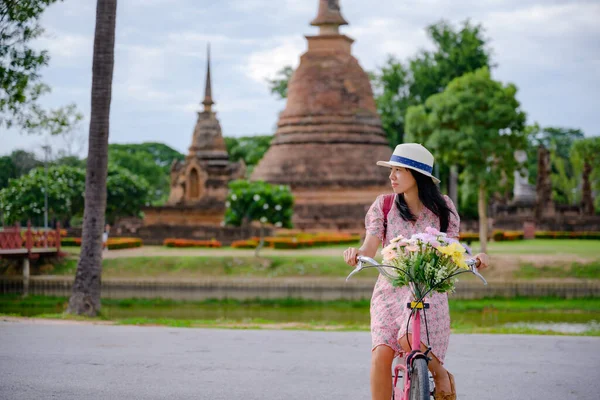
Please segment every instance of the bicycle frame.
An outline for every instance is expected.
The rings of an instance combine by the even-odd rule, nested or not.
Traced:
[[[415,310],[412,338],[412,347],[413,351],[408,355],[406,357],[407,365],[399,364],[394,368],[393,393],[393,399],[396,400],[409,400],[410,378],[411,375],[408,367],[412,365],[412,361],[418,358],[424,358],[428,364],[429,360],[426,354],[421,351],[421,342],[420,333],[421,325],[420,310],[428,304],[426,303],[412,301],[409,307]],[[397,386],[397,382],[400,375],[401,369],[405,377],[404,382],[404,386],[400,398],[396,399],[395,396]]]
[[[421,352],[421,340],[420,336],[421,330],[421,309],[428,308],[428,304],[423,302],[425,298],[433,289],[432,287],[423,297],[417,301],[413,301],[406,306],[414,311],[414,319],[412,333],[412,342],[411,346],[412,350],[406,357],[406,365],[399,364],[394,368],[393,391],[393,400],[408,400],[410,394],[411,374],[412,362],[416,359],[423,358],[428,363],[430,359],[426,354],[432,349],[428,348],[425,352]],[[374,259],[359,255],[357,267],[350,273],[346,279],[347,282],[350,277],[366,268],[377,268],[381,274],[389,278],[394,278],[385,268],[390,268],[398,270],[406,274],[406,272],[398,268],[391,266],[378,264]],[[487,285],[487,281],[477,270],[477,260],[467,260],[467,264],[470,269],[458,272],[446,278],[447,279],[464,272],[471,272],[483,281],[484,285]],[[395,398],[397,383],[401,371],[403,371],[405,377],[404,382],[404,386],[399,399]],[[371,265],[364,265],[366,263]]]

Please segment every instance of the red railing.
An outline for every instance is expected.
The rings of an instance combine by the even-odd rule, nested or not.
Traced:
[[[60,237],[60,224],[57,224],[56,229],[47,231],[43,230],[32,230],[30,221],[28,223],[27,230],[22,231],[18,224],[13,227],[7,227],[2,231],[0,231],[0,252],[3,250],[11,250],[26,249],[29,254],[33,249],[56,248],[59,253],[61,242]]]

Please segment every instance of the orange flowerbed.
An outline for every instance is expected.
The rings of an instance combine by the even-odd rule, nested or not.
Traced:
[[[337,244],[350,244],[358,242],[361,236],[339,233],[319,233],[315,234],[305,233],[295,233],[293,236],[284,234],[273,237],[265,237],[264,240],[265,247],[280,249],[292,249],[305,248]],[[255,248],[260,242],[260,237],[253,237],[247,240],[241,240],[233,242],[231,246],[235,248]]]
[[[121,249],[134,248],[141,247],[143,244],[142,240],[138,238],[112,238],[108,237],[107,246],[109,250],[116,249]],[[61,239],[61,246],[80,247],[83,239],[79,238],[66,237]]]
[[[251,248],[253,249],[257,247],[259,243],[259,241],[251,239],[247,240],[242,240],[234,241],[231,243],[231,247],[234,248]]]
[[[222,247],[222,243],[214,239],[210,240],[193,240],[172,238],[168,238],[164,240],[163,245],[167,247],[175,247],[179,248],[192,247],[202,247],[217,248]]]

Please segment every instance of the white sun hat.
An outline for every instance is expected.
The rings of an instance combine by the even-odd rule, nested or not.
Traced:
[[[432,175],[434,162],[434,157],[425,147],[417,143],[406,143],[397,145],[389,161],[378,161],[377,165],[391,168],[394,167],[402,167],[411,169],[431,178],[436,184],[440,182],[439,179]]]

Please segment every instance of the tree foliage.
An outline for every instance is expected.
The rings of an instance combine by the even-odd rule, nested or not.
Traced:
[[[44,191],[47,183],[48,191],[48,214],[50,219],[55,219],[65,222],[76,216],[82,216],[84,208],[85,172],[83,168],[72,167],[63,165],[48,167],[48,180],[43,168],[37,168],[17,179],[12,180],[8,186],[0,191],[0,210],[6,223],[11,224],[18,221],[33,220],[43,215],[44,209]],[[149,188],[145,180],[132,174],[125,169],[115,166],[109,166],[107,182],[107,220],[112,222],[116,218],[120,216],[137,216],[147,201]]]
[[[442,93],[431,96],[424,105],[410,107],[407,113],[407,135],[409,140],[423,143],[432,150],[437,157],[447,163],[454,163],[462,168],[462,177],[474,183],[478,189],[480,230],[480,240],[484,248],[487,237],[487,198],[492,193],[508,183],[518,165],[514,155],[515,150],[526,149],[527,139],[524,127],[526,117],[516,98],[517,88],[511,84],[505,85],[491,79],[488,68],[483,68],[475,72],[466,74],[452,81]]]
[[[163,204],[167,199],[169,195],[170,185],[170,171],[172,160],[183,160],[185,156],[165,144],[159,143],[142,143],[140,144],[113,144],[109,145],[109,163],[126,169],[137,176],[143,177],[147,182],[150,188],[150,202],[153,204]]]
[[[594,207],[593,190],[600,191],[600,179],[597,178],[600,176],[600,137],[592,137],[575,141],[571,149],[571,155],[576,171],[582,175],[582,205],[584,212],[588,215],[594,215]]]
[[[74,104],[56,110],[44,110],[38,103],[39,98],[50,91],[49,87],[41,81],[40,70],[49,63],[49,57],[48,52],[44,50],[39,51],[31,47],[31,42],[45,33],[39,22],[41,16],[48,6],[58,0],[27,0],[25,1],[0,1],[0,128],[9,128],[14,126],[28,133],[47,132],[51,134],[58,134],[70,129],[83,117],[77,110]]]
[[[277,72],[275,79],[267,79],[269,86],[271,94],[276,95],[279,99],[283,99],[287,98],[288,84],[294,72],[293,68],[290,66],[285,66]]]
[[[24,150],[15,150],[9,155],[0,157],[0,189],[8,186],[9,180],[18,178],[33,169],[41,165],[42,163],[36,159],[35,154]]]
[[[257,136],[235,137],[224,137],[229,156],[232,161],[236,161],[243,160],[247,166],[251,168],[258,164],[268,149],[273,138],[273,135],[255,135]]]
[[[386,63],[375,72],[373,83],[375,90],[377,107],[381,116],[383,127],[387,134],[392,147],[404,141],[406,111],[410,106],[422,104],[431,96],[442,91],[453,79],[483,67],[491,67],[491,52],[487,47],[487,40],[483,35],[483,27],[479,25],[474,25],[469,21],[465,21],[459,29],[447,22],[443,21],[427,26],[426,32],[434,47],[432,51],[423,50],[404,64],[393,56],[388,57]]]

